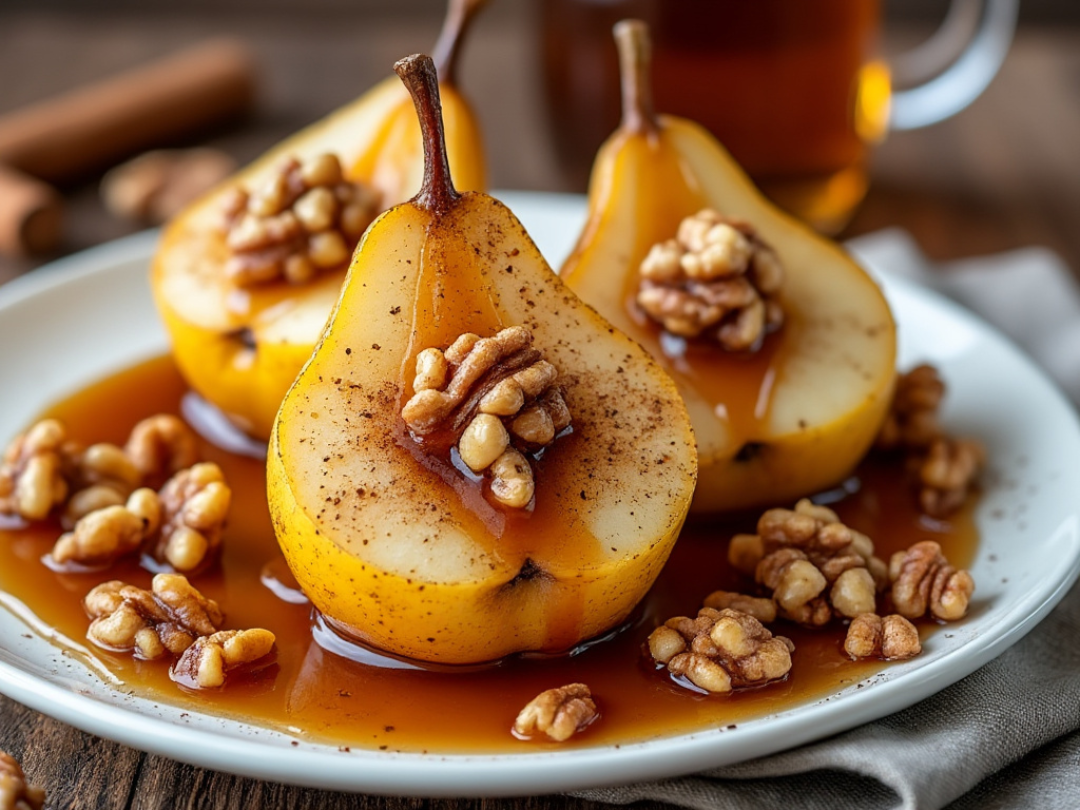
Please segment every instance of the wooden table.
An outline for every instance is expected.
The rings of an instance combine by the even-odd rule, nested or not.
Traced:
[[[848,236],[887,226],[908,228],[932,258],[954,258],[1038,244],[1058,250],[1075,271],[1080,264],[1080,30],[1023,30],[999,78],[976,104],[956,118],[931,129],[893,136],[875,155],[872,191],[848,231]],[[215,32],[246,37],[260,57],[264,71],[259,110],[246,127],[219,135],[211,141],[245,161],[289,133],[353,97],[382,76],[397,57],[430,46],[438,20],[386,18],[365,21],[331,9],[308,21],[273,12],[205,19],[170,10],[122,16],[28,12],[0,14],[0,112],[126,67]],[[0,697],[0,748],[21,759],[31,779],[49,789],[50,806],[67,808],[242,807],[417,807],[417,801],[342,795],[259,782],[187,766],[94,738]],[[501,3],[479,22],[464,65],[463,84],[476,101],[486,129],[494,187],[576,192],[562,181],[546,138],[528,10],[520,4]],[[69,190],[65,253],[126,234],[133,228],[109,218],[100,206],[93,184]],[[515,800],[424,802],[430,806],[521,808],[537,806],[588,807],[589,803],[560,796]],[[43,261],[0,258],[0,284]]]

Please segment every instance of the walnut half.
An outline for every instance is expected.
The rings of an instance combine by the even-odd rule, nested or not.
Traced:
[[[155,559],[182,573],[194,572],[213,559],[221,545],[221,535],[231,502],[231,490],[225,482],[221,469],[214,463],[200,463],[173,475],[159,493],[147,488],[139,488],[121,505],[108,505],[94,510],[79,519],[72,530],[59,538],[51,553],[52,561],[62,566],[71,563],[89,566],[106,566],[150,543],[150,552]]]
[[[897,612],[908,619],[920,618],[928,612],[935,618],[944,621],[956,621],[966,614],[975,586],[973,579],[968,571],[958,569],[948,563],[938,543],[933,541],[922,541],[912,545],[907,551],[895,553],[890,559],[889,572],[892,583],[892,599]]]
[[[794,644],[785,637],[775,636],[750,614],[731,609],[717,610],[706,607],[700,610],[696,618],[675,617],[653,631],[648,640],[649,651],[655,661],[665,665],[672,674],[684,677],[699,688],[712,693],[727,693],[738,687],[757,686],[785,677],[790,670]]]
[[[866,613],[855,617],[849,625],[844,644],[844,651],[853,659],[879,657],[889,660],[905,660],[918,655],[922,649],[918,631],[908,619],[896,614],[881,617],[874,613]]]
[[[430,347],[417,354],[412,396],[402,408],[402,418],[416,438],[456,447],[460,459],[473,473],[490,475],[492,497],[502,504],[516,509],[529,505],[535,490],[533,471],[528,457],[551,445],[572,420],[557,381],[558,371],[533,345],[532,331],[524,326],[512,326],[486,339],[470,333],[459,336],[445,351]]]
[[[574,683],[542,692],[522,709],[515,721],[513,729],[516,734],[526,738],[538,733],[543,733],[556,742],[564,742],[597,719],[598,711],[588,686],[581,683]]]
[[[5,752],[0,751],[0,810],[43,810],[46,794],[42,788],[30,786],[27,782],[19,762]]]

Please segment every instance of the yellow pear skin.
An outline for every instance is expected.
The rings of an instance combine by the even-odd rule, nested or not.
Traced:
[[[188,384],[243,431],[256,438],[266,440],[282,397],[311,353],[340,290],[346,269],[328,271],[299,286],[280,280],[238,289],[223,272],[230,253],[220,224],[225,197],[238,187],[257,188],[288,158],[309,159],[328,152],[339,156],[347,180],[362,183],[378,191],[384,209],[408,199],[419,189],[423,174],[423,154],[419,129],[407,91],[393,75],[344,108],[286,140],[178,216],[165,230],[152,266],[151,280],[155,301],[171,341],[173,354]],[[480,128],[470,105],[451,80],[443,84],[448,156],[462,189],[485,189],[486,167]],[[440,45],[446,65],[454,65],[459,42],[482,0],[452,0]]]
[[[574,251],[559,272],[568,285],[613,324],[649,350],[672,376],[689,408],[698,443],[700,474],[692,512],[716,512],[774,506],[835,486],[848,476],[872,443],[888,408],[894,380],[896,330],[889,308],[877,285],[838,245],[816,234],[766,201],[730,156],[708,132],[689,120],[653,114],[648,88],[648,39],[644,24],[628,21],[616,28],[623,66],[624,121],[597,155],[590,183],[587,222]],[[750,222],[778,254],[787,273],[780,297],[787,321],[778,333],[769,337],[759,357],[731,356],[716,348],[710,358],[679,356],[665,350],[660,327],[634,309],[639,266],[653,245],[674,236],[681,220],[706,208]]]
[[[523,651],[559,652],[620,625],[647,591],[669,556],[690,505],[697,468],[689,418],[674,385],[647,354],[561,284],[511,211],[487,195],[454,191],[441,144],[436,75],[428,57],[409,57],[395,67],[415,96],[429,161],[423,190],[414,200],[387,211],[369,228],[356,254],[336,307],[313,355],[284,399],[274,426],[268,463],[268,496],[278,541],[300,586],[333,626],[354,638],[392,654],[443,664],[476,664]],[[572,423],[534,462],[535,495],[528,508],[514,509],[497,503],[445,455],[430,452],[412,436],[401,411],[412,395],[417,353],[431,346],[445,347],[465,332],[488,337],[508,327],[525,326],[556,369]]]

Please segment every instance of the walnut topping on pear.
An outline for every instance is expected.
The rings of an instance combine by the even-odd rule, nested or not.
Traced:
[[[282,278],[293,284],[307,283],[323,270],[340,269],[348,261],[357,242],[380,208],[378,196],[366,186],[345,180],[339,158],[331,153],[324,153],[302,163],[294,158],[287,159],[269,179],[252,192],[238,187],[226,200],[223,211],[227,245],[233,253],[224,270],[236,285],[246,287]]]
[[[636,301],[644,312],[671,334],[688,338],[705,337],[714,340],[727,351],[745,351],[755,349],[767,333],[779,329],[783,322],[783,313],[777,297],[784,278],[783,267],[775,251],[758,236],[753,226],[745,221],[725,217],[710,209],[704,209],[682,221],[675,238],[654,245],[639,267],[640,283]]]
[[[513,326],[485,339],[469,332],[460,336],[444,351],[431,347],[417,354],[412,398],[404,405],[401,415],[414,435],[422,438],[448,434],[462,461],[474,474],[489,473],[493,498],[507,506],[519,509],[528,505],[534,494],[533,470],[526,455],[547,448],[572,421],[558,384],[558,372],[533,345],[533,333],[526,326]]]

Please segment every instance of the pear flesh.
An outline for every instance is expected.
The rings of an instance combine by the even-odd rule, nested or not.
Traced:
[[[408,203],[381,216],[365,236],[321,343],[284,401],[275,426],[268,469],[271,507],[279,540],[292,570],[315,605],[347,632],[382,649],[411,657],[454,664],[487,661],[521,650],[564,650],[623,621],[663,567],[689,507],[696,467],[693,438],[678,392],[643,350],[609,325],[558,282],[513,214],[491,197],[467,193],[441,215]],[[414,357],[438,339],[444,347],[462,332],[491,333],[517,323],[531,328],[535,344],[557,368],[573,421],[571,434],[558,438],[534,464],[537,494],[530,510],[510,510],[496,506],[448,460],[431,456],[408,432],[400,413],[411,392]]]
[[[699,125],[681,118],[653,115],[647,92],[648,38],[642,23],[626,21],[615,30],[623,58],[624,122],[598,153],[590,185],[589,216],[577,246],[559,273],[570,287],[616,326],[647,347],[673,377],[688,407],[696,434],[701,468],[693,512],[713,512],[774,506],[833,487],[849,475],[873,441],[889,406],[895,372],[896,332],[891,312],[877,284],[837,245],[821,237],[767,202],[721,145]],[[717,346],[704,364],[666,352],[661,328],[635,309],[639,266],[653,245],[674,237],[681,220],[706,208],[749,222],[778,255],[786,275],[779,297],[786,323],[771,338],[773,355],[748,392],[746,371],[754,357],[728,355]]]
[[[344,270],[323,273],[300,287],[279,282],[238,290],[225,275],[224,266],[230,256],[221,224],[225,196],[236,187],[259,189],[288,157],[305,161],[330,152],[340,159],[347,179],[372,186],[386,207],[404,201],[420,187],[423,174],[423,158],[418,128],[408,94],[396,77],[389,77],[350,105],[288,139],[189,208],[166,229],[152,267],[152,284],[156,304],[172,340],[174,355],[187,382],[206,399],[219,407],[245,432],[265,440],[282,397],[315,345],[339,292]],[[455,90],[446,87],[448,153],[462,188],[485,188],[486,176],[479,128],[467,101]]]

